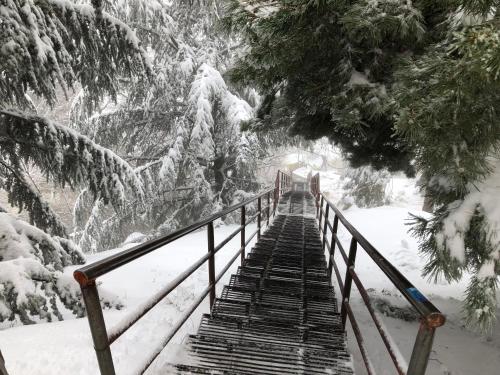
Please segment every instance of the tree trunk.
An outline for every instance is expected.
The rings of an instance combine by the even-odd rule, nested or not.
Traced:
[[[422,211],[430,213],[434,212],[433,211],[433,204],[432,199],[426,189],[424,197],[424,201],[422,209]]]

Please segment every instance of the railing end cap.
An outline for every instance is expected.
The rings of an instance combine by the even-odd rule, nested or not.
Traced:
[[[84,287],[89,285],[94,281],[93,279],[89,279],[85,274],[85,273],[80,270],[76,270],[73,272],[73,276],[75,280],[79,283],[81,287]]]
[[[436,328],[444,325],[446,321],[446,317],[440,312],[436,312],[429,314],[425,319],[427,326],[434,328]]]

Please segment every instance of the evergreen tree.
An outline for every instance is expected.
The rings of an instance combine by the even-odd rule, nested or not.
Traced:
[[[410,146],[400,137],[394,137],[391,87],[394,81],[394,73],[397,60],[405,54],[418,52],[426,45],[425,18],[419,8],[410,1],[386,0],[374,1],[364,0],[347,2],[326,0],[316,1],[293,0],[271,2],[263,1],[242,2],[231,0],[228,6],[228,15],[224,20],[226,28],[239,31],[248,47],[229,72],[233,80],[256,87],[266,97],[260,106],[257,122],[250,126],[259,129],[271,126],[283,126],[289,128],[291,134],[300,134],[308,138],[327,136],[334,142],[340,145],[354,167],[370,163],[377,168],[387,167],[391,170],[403,170],[412,175]]]
[[[253,106],[259,99],[253,90],[228,86],[222,75],[237,49],[236,41],[221,34],[216,28],[220,12],[219,1],[177,2],[128,0],[109,3],[108,10],[132,25],[152,56],[152,64],[156,79],[152,83],[142,78],[122,81],[119,104],[104,105],[93,113],[86,113],[86,94],[80,95],[75,104],[72,118],[74,126],[97,142],[134,161],[146,184],[146,202],[129,201],[126,210],[112,212],[83,204],[77,205],[83,219],[78,225],[79,238],[82,245],[88,241],[90,247],[99,250],[121,243],[131,231],[148,231],[156,227],[160,233],[168,232],[232,203],[234,193],[239,190],[254,191],[260,187],[255,182],[255,160],[267,154],[269,149],[284,140],[276,137],[240,132],[240,122],[249,120],[253,115]],[[113,239],[107,233],[109,228],[113,228]]]
[[[0,321],[9,320],[32,323],[34,318],[45,320],[62,319],[61,305],[80,315],[83,311],[77,289],[62,272],[64,266],[84,263],[84,257],[72,241],[68,239],[68,230],[32,183],[26,168],[34,166],[57,187],[68,185],[73,188],[85,186],[93,199],[118,208],[123,206],[127,193],[143,197],[143,181],[128,164],[113,153],[73,130],[33,114],[31,95],[45,100],[49,105],[55,105],[60,86],[65,91],[79,87],[91,94],[90,108],[105,96],[115,98],[117,78],[149,73],[149,65],[147,57],[134,33],[124,23],[104,12],[100,1],[93,1],[93,5],[51,0],[10,0],[2,5],[0,15],[0,187],[7,191],[10,204],[28,212],[30,225],[4,212],[0,213]]]
[[[371,166],[366,166],[354,169],[348,168],[341,177],[343,181],[343,187],[344,193],[340,201],[343,209],[347,209],[354,204],[358,207],[378,207],[389,203],[389,197],[387,197],[386,190],[391,177],[389,173],[385,170],[374,171]]]
[[[498,197],[500,193],[500,165],[499,161],[500,121],[498,110],[500,102],[500,20],[495,1],[463,1],[450,3],[450,15],[447,21],[447,35],[418,59],[409,59],[398,75],[399,86],[397,90],[398,116],[397,129],[416,148],[416,162],[425,183],[423,187],[434,205],[434,215],[429,219],[415,217],[414,233],[421,238],[420,250],[430,258],[424,273],[436,278],[442,275],[449,281],[461,279],[463,272],[470,272],[472,276],[465,300],[466,321],[485,330],[491,329],[497,306],[496,292],[500,267],[500,221]]]

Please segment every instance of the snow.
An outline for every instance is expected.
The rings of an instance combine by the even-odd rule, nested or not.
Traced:
[[[0,349],[5,358],[9,375],[98,374],[98,369],[88,325],[86,318],[75,319],[68,310],[64,316],[66,320],[47,324],[41,323],[29,326],[23,326],[0,330]],[[130,318],[130,314],[143,304],[206,253],[206,230],[200,230],[118,269],[100,278],[99,291],[102,298],[104,292],[111,292],[123,305],[122,310],[110,309],[103,310],[107,327],[110,331]],[[206,263],[166,298],[141,319],[111,346],[117,374],[134,374],[138,372],[137,361],[153,351],[177,321],[183,311],[189,307],[207,285],[208,279],[208,271]],[[197,329],[202,313],[208,312],[208,300],[204,301],[158,359],[159,363],[169,360],[173,361],[187,333],[192,333]],[[220,271],[239,248],[239,236],[237,236],[216,254],[216,274]],[[237,225],[218,226],[215,230],[215,244],[219,243],[237,228]],[[135,244],[128,244],[123,248],[111,250],[88,256],[89,264]],[[238,266],[237,260],[218,284],[218,293]],[[67,267],[65,273],[68,282],[75,267]],[[256,228],[256,224],[250,224],[247,230],[251,234]],[[77,282],[72,281],[72,286],[78,288]]]
[[[450,213],[443,221],[443,229],[440,234],[442,239],[442,246],[447,248],[453,256],[461,262],[465,261],[465,252],[464,235],[468,229],[472,218],[476,209],[483,215],[486,225],[488,231],[487,236],[491,241],[494,249],[490,255],[491,259],[500,259],[500,223],[500,205],[497,204],[500,193],[500,162],[496,160],[492,162],[493,171],[485,180],[470,185],[468,193],[463,200],[454,202],[449,205]],[[494,267],[487,264],[481,268],[481,274],[483,278],[487,276],[495,277]],[[489,271],[488,275],[485,274]]]
[[[438,328],[427,374],[438,375],[446,375],[497,374],[500,363],[500,329],[498,325],[488,339],[468,330],[464,327],[461,300],[464,296],[470,278],[468,274],[458,282],[450,284],[443,280],[434,283],[422,277],[421,273],[426,261],[418,252],[418,243],[408,232],[407,221],[410,213],[426,216],[429,214],[420,211],[423,201],[416,186],[416,180],[394,175],[390,184],[391,205],[365,209],[354,207],[344,212],[345,216],[359,231],[425,295],[447,316],[447,323],[442,327]],[[351,299],[351,304],[360,325],[369,355],[377,374],[395,374],[394,367],[366,309],[357,290],[353,288]],[[381,297],[398,306],[409,306],[406,301],[374,263],[364,252],[359,250],[356,262],[356,271],[372,297]],[[381,319],[391,339],[399,348],[400,363],[408,362],[418,328],[418,322],[409,322],[382,315]],[[335,204],[343,194],[339,173],[320,172],[322,189]],[[357,374],[365,374],[355,338],[349,329],[349,346],[354,357]],[[339,232],[339,237],[346,249],[351,237],[342,227]],[[343,262],[337,254],[336,261],[343,277],[346,268],[341,266]],[[488,275],[491,269],[487,269],[484,274]]]
[[[59,317],[59,310],[55,304],[59,303],[68,304],[72,299],[58,298],[57,293],[57,283],[64,266],[71,265],[73,260],[80,258],[83,262],[83,257],[75,247],[67,246],[69,241],[51,237],[35,227],[6,213],[0,213],[0,327],[5,326],[7,319],[12,320],[11,324],[17,324],[20,319],[23,323],[36,321],[40,319],[48,321]],[[63,287],[63,283],[58,285]]]
[[[358,71],[354,70],[353,70],[351,74],[350,80],[348,81],[348,85],[350,86],[361,85],[365,85],[369,86],[373,84],[369,81],[369,80],[366,75]]]
[[[230,126],[235,129],[239,129],[241,121],[250,119],[253,111],[250,105],[230,92],[223,78],[219,72],[204,62],[198,69],[195,79],[192,84],[189,95],[189,110],[194,118],[195,124],[191,136],[190,148],[196,151],[205,157],[212,155],[214,147],[214,142],[211,135],[215,123],[213,116],[214,108],[216,101],[220,101],[224,115]]]
[[[468,275],[461,282],[449,284],[442,279],[436,284],[422,278],[421,273],[426,260],[420,256],[416,240],[408,233],[407,219],[410,213],[425,215],[420,209],[423,201],[416,186],[416,180],[394,175],[390,184],[391,205],[366,209],[353,207],[344,212],[347,219],[424,294],[447,315],[447,323],[437,331],[428,371],[428,375],[495,375],[500,367],[500,329],[497,325],[488,339],[465,329],[462,320],[461,303],[468,281]],[[10,375],[87,374],[97,373],[97,366],[86,319],[75,319],[69,314],[65,314],[66,321],[5,329],[0,332],[0,345]],[[200,230],[119,269],[101,278],[99,288],[115,294],[115,298],[124,305],[121,310],[105,309],[104,316],[109,330],[130,317],[132,312],[206,253],[206,231]],[[184,311],[188,308],[206,286],[208,276],[205,265],[143,318],[111,346],[118,374],[131,374],[137,370],[137,363],[155,348]],[[378,375],[393,374],[395,370],[385,348],[357,291],[353,288],[351,304],[362,330],[370,359]],[[359,249],[355,268],[371,297],[386,299],[396,306],[407,306],[406,301],[369,257]],[[418,322],[397,319],[378,313],[379,317],[390,336],[390,340],[400,348],[396,354],[403,364],[408,362],[418,328]],[[166,361],[173,361],[181,354],[181,346],[187,334],[196,331],[201,313],[209,310],[206,299],[158,359],[158,368]],[[340,171],[320,171],[322,189],[334,203],[343,195]],[[217,273],[229,258],[237,251],[239,240],[238,235],[215,256]],[[357,344],[349,328],[348,332],[349,346],[355,360],[356,375],[364,374]],[[215,229],[216,243],[236,229],[235,225],[221,225]],[[90,263],[121,250],[116,249],[87,257]],[[351,237],[341,227],[338,235],[346,248]],[[218,291],[238,265],[237,260],[219,284]],[[74,267],[67,267],[65,273],[69,278]],[[152,368],[149,374],[161,374],[159,370]],[[345,268],[340,267],[341,273],[345,273]],[[247,231],[253,232],[255,225]],[[338,265],[342,264],[337,255]]]

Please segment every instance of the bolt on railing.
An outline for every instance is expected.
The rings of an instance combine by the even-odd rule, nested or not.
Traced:
[[[315,198],[317,208],[316,215],[324,249],[328,249],[328,274],[330,278],[334,270],[341,292],[341,318],[344,329],[348,318],[350,322],[360,350],[368,374],[375,374],[365,347],[363,337],[350,303],[350,298],[353,281],[356,286],[366,306],[399,375],[424,375],[426,370],[436,328],[442,326],[445,322],[445,316],[384,257],[349,223],[338,209],[320,191],[319,173],[310,179],[310,190]],[[364,250],[420,315],[420,325],[406,373],[399,360],[389,336],[374,309],[367,291],[355,271],[355,264],[358,247]],[[337,235],[339,221],[352,236],[348,255],[347,255]],[[343,281],[335,259],[335,252],[337,248],[346,266],[346,272]],[[330,209],[334,215],[333,224],[329,221]],[[331,233],[331,241],[327,239],[328,229]]]
[[[270,222],[271,210],[271,193],[273,193],[273,217],[276,212],[277,202],[284,191],[289,188],[290,177],[278,170],[275,187],[267,190],[250,199],[235,205],[205,219],[167,235],[126,250],[76,270],[73,275],[80,285],[87,313],[87,316],[101,375],[116,375],[111,352],[110,345],[121,336],[133,325],[173,291],[185,280],[208,261],[208,285],[201,294],[185,312],[171,330],[162,340],[162,345],[147,360],[140,373],[144,373],[205,298],[209,296],[210,308],[214,304],[216,296],[216,285],[238,257],[244,262],[246,247],[256,235],[260,238],[262,221],[262,197],[266,196],[267,202],[266,212],[267,226]],[[107,330],[96,284],[96,279],[174,241],[203,227],[207,227],[207,253],[158,292],[115,329]],[[233,212],[240,209],[241,220],[240,226],[216,246],[214,236],[214,221]],[[219,250],[235,237],[239,232],[241,236],[239,249],[217,276],[215,272],[215,256]],[[257,213],[249,218],[246,215],[246,206],[257,200]],[[247,239],[245,229],[248,224],[252,223],[257,218],[257,229]]]

